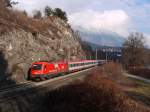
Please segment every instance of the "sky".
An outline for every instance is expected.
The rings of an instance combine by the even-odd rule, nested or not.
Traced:
[[[94,32],[105,31],[114,32],[120,35],[121,36],[126,37],[128,36],[130,32],[136,32],[134,31],[140,32],[144,34],[146,38],[147,45],[150,46],[150,0],[14,0],[19,2],[19,4],[15,7],[22,10],[26,10],[31,16],[33,14],[34,10],[39,10],[43,11],[45,6],[49,6],[53,8],[59,7],[60,8],[67,12],[68,18],[69,18],[69,22],[75,30],[76,29],[82,29]]]

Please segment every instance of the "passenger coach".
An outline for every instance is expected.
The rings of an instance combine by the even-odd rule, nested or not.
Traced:
[[[36,62],[32,63],[28,77],[28,79],[37,79],[35,78],[43,79],[47,79],[52,77],[62,75],[60,74],[65,74],[81,70],[95,66],[96,66],[100,63],[99,62],[98,60],[83,60],[81,61],[73,61],[63,62],[65,61],[59,62]]]

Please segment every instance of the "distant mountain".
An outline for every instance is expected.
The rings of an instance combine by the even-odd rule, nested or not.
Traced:
[[[86,42],[90,47],[91,45],[92,50],[95,52],[96,48],[98,50],[100,50],[104,52],[108,52],[115,53],[113,52],[121,53],[122,51],[122,47],[108,46],[103,46],[95,44],[90,42]]]
[[[87,44],[91,46],[93,50],[100,49],[108,49],[112,48],[117,49],[121,49],[123,47],[117,46],[106,46],[100,45],[90,42],[86,41]]]
[[[88,31],[90,32],[86,31],[80,31],[81,38],[85,41],[95,44],[102,46],[107,46],[116,47],[120,47],[124,44],[122,43],[126,40],[124,38],[115,33],[105,32],[92,32]]]

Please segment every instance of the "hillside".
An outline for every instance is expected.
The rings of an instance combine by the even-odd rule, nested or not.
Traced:
[[[122,75],[121,74],[121,66],[115,63],[107,63],[102,67],[98,67],[93,69],[93,70],[84,81],[78,80],[69,85],[64,86],[57,89],[53,91],[47,93],[40,97],[41,104],[37,103],[36,103],[37,111],[37,112],[41,111],[42,112],[82,112],[132,112],[150,112],[149,103],[149,90],[150,86],[149,85],[144,83],[142,84],[136,81],[127,78]],[[44,108],[40,108],[44,106]]]
[[[70,25],[66,23],[62,20],[56,17],[43,18],[39,19],[34,19],[30,17],[28,17],[22,12],[11,9],[5,8],[2,3],[2,0],[0,0],[0,54],[0,82],[6,82],[5,79],[9,80],[10,79],[16,81],[23,81],[28,72],[28,70],[32,62],[39,61],[49,61],[64,60],[69,58],[74,59],[80,59],[85,57],[84,53],[78,40],[74,32],[70,27]]]

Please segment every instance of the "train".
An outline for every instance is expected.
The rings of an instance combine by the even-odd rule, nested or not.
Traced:
[[[52,62],[48,62],[44,61],[34,62],[32,63],[29,71],[28,80],[31,80],[40,79],[40,80],[52,78],[56,76],[63,75],[78,71],[92,67],[103,64],[107,61],[104,60],[83,60],[79,61],[64,61]]]

